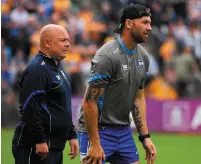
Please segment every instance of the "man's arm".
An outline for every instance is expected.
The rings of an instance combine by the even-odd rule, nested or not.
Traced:
[[[50,80],[47,73],[44,69],[38,68],[33,68],[28,71],[27,71],[20,82],[21,90],[21,95],[20,95],[24,100],[22,109],[23,111],[23,117],[26,122],[26,123],[29,128],[29,133],[31,137],[32,142],[36,144],[39,143],[43,143],[47,141],[47,137],[44,131],[44,130],[41,113],[43,105],[42,105],[45,99],[45,95],[47,90],[48,90]]]
[[[84,100],[83,102],[83,106],[84,118],[86,123],[86,127],[87,133],[89,137],[90,143],[90,145],[94,145],[99,144],[100,146],[100,140],[98,130],[98,108],[97,103],[99,99],[102,95],[104,92],[104,88],[96,88],[89,85],[85,94]]]
[[[141,139],[142,144],[146,152],[146,159],[148,163],[149,164],[153,164],[155,160],[156,156],[156,149],[154,145],[150,139],[146,137],[150,137],[146,135],[149,134],[148,127],[147,128],[146,113],[146,103],[144,93],[144,89],[139,89],[137,92],[132,109],[131,109],[133,117],[137,130],[139,134],[142,138]]]
[[[92,62],[89,81],[89,85],[86,91],[82,106],[83,110],[83,114],[85,122],[86,130],[89,138],[90,144],[87,154],[82,160],[88,163],[102,163],[102,160],[105,160],[105,155],[103,150],[101,146],[98,128],[98,113],[99,115],[98,106],[98,101],[99,99],[103,94],[106,87],[109,83],[114,75],[113,70],[115,70],[113,61],[106,55],[104,55],[96,54]]]
[[[19,96],[23,97],[22,103],[23,103],[22,111],[24,119],[28,128],[30,139],[32,143],[36,145],[36,152],[41,158],[41,160],[47,158],[48,152],[47,137],[45,133],[42,120],[41,111],[46,109],[41,109],[45,107],[44,106],[43,102],[45,101],[45,95],[48,90],[49,90],[50,86],[50,80],[51,82],[48,72],[43,68],[39,67],[35,67],[28,70],[24,75],[19,83],[21,88],[21,95]]]
[[[146,80],[148,75],[149,63],[150,63],[147,52],[146,51],[144,55],[145,59],[145,73],[142,79],[138,90],[135,96],[134,103],[131,110],[136,127],[139,134],[140,135],[144,135],[148,134],[148,130],[146,118],[146,104],[144,91],[145,85]]]
[[[139,134],[142,135],[148,134],[148,130],[146,118],[146,103],[144,93],[144,89],[139,89],[137,92],[134,102],[134,103],[131,110],[134,122],[135,122],[136,127]]]

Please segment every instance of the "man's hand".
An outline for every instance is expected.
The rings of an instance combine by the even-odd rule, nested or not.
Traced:
[[[147,164],[154,164],[154,162],[156,158],[156,148],[150,139],[151,138],[145,138],[142,144],[143,144],[143,146],[146,152],[146,158],[145,159],[147,160]]]
[[[76,139],[72,139],[69,141],[70,149],[70,153],[67,155],[70,155],[70,158],[71,160],[75,158],[78,154],[79,150],[78,141]]]
[[[96,144],[98,145],[92,145],[89,147],[87,155],[84,157],[82,161],[86,163],[84,164],[102,164],[102,160],[105,160],[105,155],[103,150],[100,144]]]
[[[47,145],[45,141],[44,143],[42,143],[36,144],[36,154],[38,154],[41,158],[41,160],[43,160],[47,158],[49,150]]]

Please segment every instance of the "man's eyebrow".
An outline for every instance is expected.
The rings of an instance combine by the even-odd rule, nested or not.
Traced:
[[[67,37],[61,37],[58,39],[67,39]]]
[[[69,41],[70,39],[67,37],[59,37],[61,38],[57,38],[61,40],[65,39]]]
[[[151,20],[141,20],[144,22],[150,22],[151,24]]]

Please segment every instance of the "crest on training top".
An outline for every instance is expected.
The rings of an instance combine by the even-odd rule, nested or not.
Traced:
[[[143,60],[138,60],[138,67],[139,69],[143,69],[144,65],[144,64]]]

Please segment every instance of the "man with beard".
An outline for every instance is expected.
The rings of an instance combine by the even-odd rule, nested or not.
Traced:
[[[91,69],[88,88],[87,88],[80,113],[78,128],[78,136],[80,147],[80,151],[81,163],[90,164],[99,164],[107,162],[114,164],[139,164],[139,160],[138,151],[132,136],[132,132],[130,125],[129,113],[132,112],[133,118],[139,134],[139,138],[146,152],[147,164],[153,164],[156,157],[156,149],[151,140],[146,121],[146,105],[144,93],[144,83],[146,78],[149,65],[148,55],[144,48],[139,44],[148,40],[148,34],[151,30],[150,10],[144,6],[131,4],[122,10],[121,17],[119,25],[115,28],[114,32],[121,34],[116,38],[102,46],[97,52],[92,61]]]

